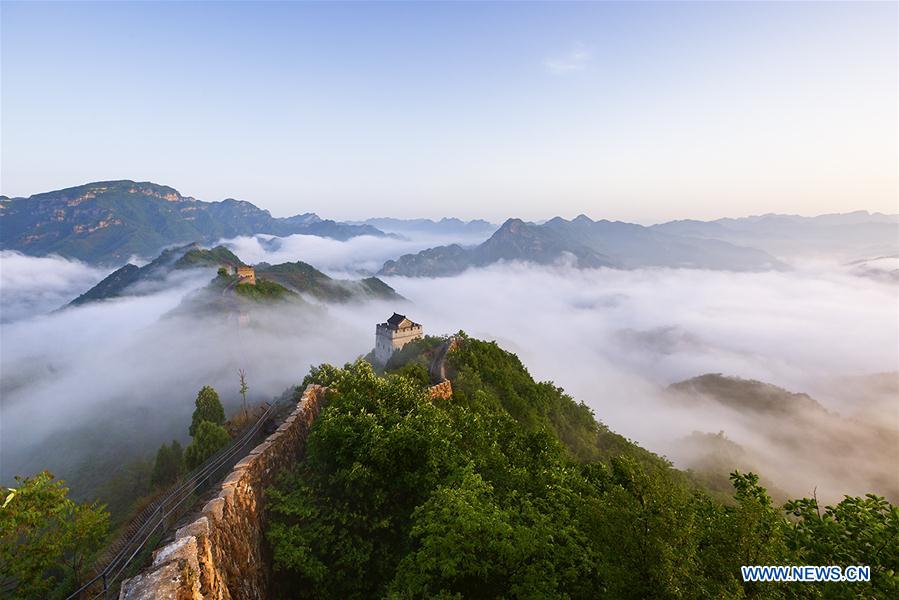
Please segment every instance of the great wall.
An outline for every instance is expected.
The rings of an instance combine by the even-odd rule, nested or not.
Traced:
[[[290,468],[302,456],[311,425],[322,409],[328,389],[311,383],[304,391],[294,410],[277,429],[236,465],[221,484],[217,496],[205,504],[196,519],[176,531],[174,540],[154,551],[152,565],[140,574],[122,583],[119,600],[169,599],[174,600],[260,600],[268,597],[271,574],[264,535],[265,527],[265,489],[273,484],[277,476]],[[432,384],[427,390],[429,398],[450,398],[453,386],[446,375],[446,357],[459,343],[457,337],[450,337],[436,351],[429,368]]]
[[[152,566],[140,574],[123,582],[119,596],[121,600],[148,600],[152,599],[197,600],[262,599],[268,597],[270,575],[264,537],[265,523],[264,490],[273,484],[277,475],[291,467],[303,452],[310,426],[322,408],[327,389],[314,385],[308,385],[295,408],[279,428],[240,461],[222,483],[218,495],[204,506],[199,517],[189,524],[177,530],[174,541],[154,551]]]

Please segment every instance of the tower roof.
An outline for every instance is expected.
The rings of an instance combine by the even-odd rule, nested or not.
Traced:
[[[421,327],[420,324],[413,322],[404,315],[394,313],[385,323],[381,323],[378,327],[394,330],[403,329],[411,327]]]

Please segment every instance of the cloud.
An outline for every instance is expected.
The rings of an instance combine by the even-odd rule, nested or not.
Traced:
[[[254,263],[265,261],[274,264],[297,261],[306,262],[332,275],[350,277],[377,272],[386,261],[407,253],[415,253],[428,248],[455,243],[466,245],[478,244],[490,236],[485,234],[473,235],[435,236],[431,234],[413,234],[405,234],[401,239],[385,237],[357,236],[345,242],[321,237],[297,234],[281,238],[263,235],[250,237],[244,236],[231,239],[224,239],[218,242],[227,246],[244,261]]]
[[[47,468],[69,480],[76,492],[94,487],[104,469],[115,469],[120,461],[148,457],[162,441],[176,438],[184,441],[197,389],[208,384],[217,387],[230,414],[240,405],[236,370],[243,367],[248,374],[251,402],[266,401],[301,382],[310,365],[326,361],[340,364],[368,351],[371,326],[360,330],[322,318],[315,308],[288,306],[252,311],[252,327],[242,329],[226,315],[172,315],[183,299],[208,282],[211,275],[198,271],[186,280],[183,272],[168,290],[144,296],[123,298],[0,325],[0,399],[0,477],[6,483],[13,475]]]
[[[838,271],[735,273],[679,269],[592,270],[508,264],[470,271],[449,279],[386,278],[387,282],[412,301],[409,314],[434,334],[464,329],[473,336],[496,340],[504,347],[517,353],[536,378],[551,380],[594,409],[598,417],[616,431],[684,466],[681,439],[696,430],[716,433],[721,430],[760,459],[756,467],[779,480],[782,489],[797,495],[810,493],[817,484],[821,498],[839,498],[842,493],[862,494],[884,482],[870,477],[872,470],[888,482],[877,490],[884,494],[899,488],[887,455],[850,456],[865,463],[865,468],[847,469],[848,453],[811,456],[800,440],[791,454],[775,452],[770,439],[756,430],[762,421],[740,418],[729,411],[675,407],[664,391],[668,384],[706,373],[719,373],[764,381],[809,394],[846,419],[848,440],[851,419],[864,417],[868,401],[862,384],[840,388],[833,383],[851,377],[896,370],[899,363],[899,318],[895,310],[895,286],[854,277]],[[886,390],[877,396],[881,407],[880,423],[891,430],[885,439],[897,440],[899,408]],[[804,438],[803,424],[786,421],[778,425],[797,440]],[[335,311],[341,320],[362,325],[357,319],[371,319],[370,315]],[[792,472],[791,459],[803,466]]]
[[[548,71],[552,73],[561,74],[583,71],[587,69],[592,56],[588,49],[582,44],[578,43],[573,45],[569,51],[565,54],[545,58],[542,62],[543,67]]]
[[[678,461],[678,441],[695,430],[725,433],[764,459],[763,470],[780,475],[793,463],[773,453],[751,423],[719,409],[683,410],[672,407],[663,393],[669,383],[711,372],[757,379],[809,394],[846,417],[857,417],[876,406],[897,412],[896,400],[881,393],[859,394],[860,384],[833,385],[834,380],[896,370],[899,359],[899,318],[895,310],[896,285],[819,267],[784,273],[732,273],[681,269],[577,270],[564,264],[542,267],[512,263],[471,270],[453,278],[385,278],[410,304],[375,302],[317,309],[278,306],[252,313],[253,326],[241,329],[225,317],[166,316],[186,297],[209,280],[209,273],[181,274],[167,290],[0,324],[0,478],[48,467],[69,478],[76,490],[90,485],[88,471],[100,469],[104,460],[146,456],[173,436],[184,440],[196,391],[208,383],[217,388],[230,411],[240,406],[236,369],[247,369],[253,401],[267,400],[302,380],[310,365],[325,362],[343,364],[371,350],[374,326],[396,309],[423,323],[427,333],[442,334],[463,329],[473,336],[494,340],[519,355],[536,379],[551,380],[588,405],[610,428]],[[300,259],[338,274],[381,265],[382,259],[431,241],[357,238],[346,243],[292,235],[276,247],[255,237],[229,241],[244,260],[275,262]],[[73,291],[75,283],[103,275],[54,260],[28,262],[28,276],[4,276],[4,310],[9,299]],[[803,465],[788,482],[801,495],[820,482],[819,494],[862,493],[871,489],[866,474],[849,471],[842,478],[833,478],[826,455]],[[881,422],[895,429],[899,414],[881,415]],[[2,271],[18,257],[2,255]],[[870,456],[874,468],[889,457]]]
[[[95,268],[76,260],[70,260],[57,256],[37,257],[29,256],[13,251],[1,251],[0,256],[0,322],[8,322],[47,312],[61,307],[94,285],[109,273],[104,270]]]

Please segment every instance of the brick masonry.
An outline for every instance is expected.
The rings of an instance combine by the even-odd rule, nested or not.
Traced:
[[[311,424],[320,412],[327,389],[316,385],[308,385],[296,408],[277,430],[239,462],[221,484],[219,494],[204,506],[202,513],[195,521],[177,530],[174,541],[155,551],[152,565],[142,573],[123,582],[119,600],[143,600],[156,599],[189,600],[209,599],[220,600],[252,600],[268,598],[270,570],[264,537],[265,525],[265,489],[273,484],[277,475],[294,465],[302,453]]]

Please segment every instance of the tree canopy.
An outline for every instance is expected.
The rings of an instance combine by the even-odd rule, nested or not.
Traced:
[[[151,478],[151,485],[158,487],[164,487],[170,485],[175,482],[184,470],[184,459],[182,447],[177,440],[173,440],[171,445],[162,444],[157,453]]]
[[[24,599],[45,597],[63,582],[78,585],[83,575],[87,562],[100,547],[107,534],[109,517],[104,506],[97,503],[76,503],[68,497],[68,487],[45,471],[29,478],[15,477],[15,488],[0,487],[0,593],[5,597]]]
[[[194,437],[201,422],[206,421],[213,423],[217,425],[222,425],[225,421],[225,416],[224,409],[220,401],[219,396],[215,389],[210,386],[204,386],[198,393],[195,403],[196,407],[192,416],[192,420],[189,430],[189,434]]]
[[[401,371],[413,376],[378,375],[363,361],[339,369],[326,364],[313,369],[307,379],[335,390],[309,433],[304,460],[270,492],[270,517],[267,535],[273,550],[277,595],[304,598],[436,597],[440,598],[549,597],[590,598],[742,598],[893,597],[899,568],[896,552],[897,509],[877,496],[847,499],[818,516],[806,499],[777,508],[754,474],[732,473],[733,499],[724,504],[701,491],[664,461],[602,427],[587,410],[550,383],[534,383],[517,358],[494,345],[465,338],[459,351],[452,353],[454,398],[431,402],[414,368]],[[742,582],[739,566],[754,564],[872,564],[872,583],[797,585]]]
[[[227,431],[220,425],[207,421],[202,421],[199,426],[195,435],[192,441],[185,450],[184,455],[185,464],[188,469],[193,469],[199,466],[207,459],[229,443],[230,437]]]

